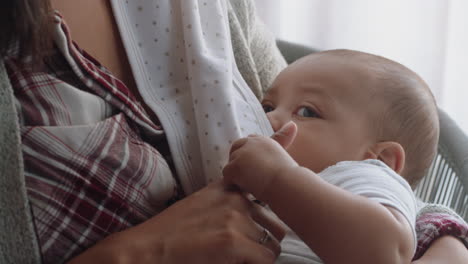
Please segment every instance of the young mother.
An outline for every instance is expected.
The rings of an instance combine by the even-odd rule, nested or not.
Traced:
[[[246,263],[273,263],[279,252],[278,241],[285,235],[281,224],[261,207],[250,201],[239,191],[216,182],[185,198],[170,168],[170,157],[164,138],[164,132],[155,115],[150,112],[141,99],[118,32],[109,1],[105,0],[66,1],[62,0],[6,0],[0,12],[0,117],[2,124],[0,128],[0,215],[0,263],[7,263]],[[261,25],[256,22],[251,1],[232,1],[229,10],[233,46],[241,73],[258,96],[285,64],[274,45],[274,40],[267,35],[263,35]],[[467,250],[456,237],[442,236],[436,239],[417,263],[467,263]],[[435,216],[457,224],[458,219],[440,210]],[[97,61],[80,49],[77,45],[96,57]],[[51,12],[51,7],[60,11],[60,16]],[[148,198],[148,189],[157,196]],[[265,238],[270,232],[273,239]]]

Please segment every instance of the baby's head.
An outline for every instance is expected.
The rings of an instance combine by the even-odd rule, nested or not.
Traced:
[[[417,74],[400,64],[382,57],[362,52],[347,50],[333,50],[312,54],[295,62],[280,73],[265,96],[262,104],[274,129],[278,129],[292,119],[298,127],[298,135],[287,151],[299,164],[317,172],[340,161],[349,160],[380,159],[401,175],[414,187],[425,174],[436,152],[439,133],[438,113],[434,98],[427,85]]]

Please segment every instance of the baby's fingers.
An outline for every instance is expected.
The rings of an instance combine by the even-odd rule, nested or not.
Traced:
[[[233,184],[237,185],[238,183],[235,181],[239,179],[236,179],[236,175],[240,174],[239,173],[239,171],[235,168],[237,167],[237,163],[235,162],[229,162],[223,169],[222,174],[223,172],[223,178],[225,183],[229,184]]]
[[[244,145],[246,144],[249,139],[247,138],[243,138],[236,140],[231,146],[231,148],[229,154],[231,157],[231,154],[240,148]]]
[[[293,122],[291,121],[287,123],[272,135],[271,138],[277,142],[284,148],[286,149],[291,145],[295,138],[297,134],[297,125]]]

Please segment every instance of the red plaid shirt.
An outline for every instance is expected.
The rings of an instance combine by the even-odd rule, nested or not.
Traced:
[[[44,263],[61,263],[71,258],[110,234],[135,225],[156,214],[180,197],[179,188],[165,160],[154,145],[149,144],[163,137],[162,128],[151,121],[130,91],[122,82],[114,77],[96,61],[72,43],[67,27],[57,14],[56,39],[56,49],[42,69],[33,71],[21,65],[13,58],[6,58],[6,68],[14,90],[19,113],[27,189]],[[443,235],[454,235],[468,245],[467,224],[450,214],[424,214],[417,220],[418,248],[415,258],[420,257],[435,239]]]
[[[56,34],[56,48],[41,70],[33,71],[19,64],[17,60],[10,58],[6,60],[6,67],[15,95],[19,116],[27,191],[44,263],[61,263],[71,258],[110,234],[134,226],[163,210],[172,200],[177,199],[178,186],[165,160],[154,145],[147,143],[164,137],[161,127],[152,123],[128,88],[88,55],[71,42],[66,26],[57,15]]]

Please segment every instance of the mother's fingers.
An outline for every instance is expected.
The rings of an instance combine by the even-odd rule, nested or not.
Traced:
[[[258,204],[253,203],[251,213],[252,218],[259,224],[269,230],[278,241],[280,241],[284,238],[286,231],[286,227],[284,223],[270,210]]]
[[[278,241],[282,240],[285,234],[286,230],[286,226],[272,211],[260,204],[252,201],[254,197],[250,194],[246,193],[241,190],[236,186],[228,183],[224,183],[224,189],[228,195],[229,203],[242,213],[250,214],[251,217],[255,222],[264,227],[271,232]]]
[[[269,249],[277,257],[280,253],[281,249],[279,241],[284,237],[285,231],[284,226],[273,213],[251,201],[252,196],[244,192],[232,185],[226,185],[225,189],[229,197],[229,203],[236,208],[237,213],[228,213],[225,218],[224,222],[235,222],[238,228],[237,230],[244,234],[244,235],[265,248]]]
[[[242,236],[247,238],[261,246],[269,250],[273,253],[275,257],[279,255],[281,251],[280,243],[270,231],[266,228],[253,221],[251,217],[245,216],[241,219],[236,219],[237,223],[236,224],[238,227],[237,231],[241,233]]]
[[[257,242],[270,250],[278,257],[281,252],[281,250],[280,241],[273,235],[271,233],[267,228],[262,227],[262,231],[261,234],[257,240]]]
[[[235,247],[234,255],[240,256],[244,256],[244,259],[239,263],[258,264],[273,264],[276,259],[276,255],[270,250],[264,246],[252,240],[245,238],[242,244],[244,246]]]

